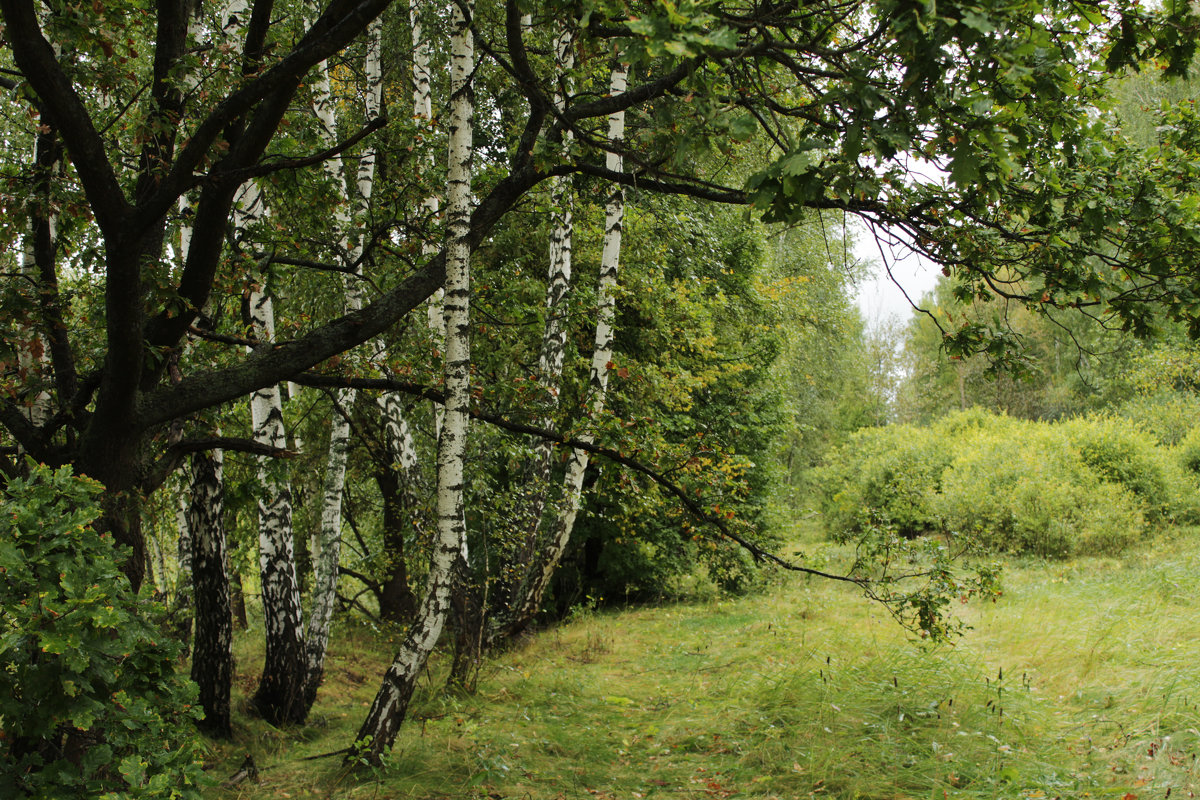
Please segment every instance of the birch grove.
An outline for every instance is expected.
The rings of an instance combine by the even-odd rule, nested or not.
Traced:
[[[1196,125],[1186,108],[1154,129],[1165,145],[1145,153],[1102,135],[1105,69],[1117,73],[1143,57],[1188,62],[1194,11],[1188,4],[1052,4],[1028,0],[963,9],[877,0],[819,0],[798,4],[648,2],[572,5],[509,1],[488,7],[383,0],[75,3],[61,9],[31,0],[0,0],[0,139],[4,144],[0,232],[0,485],[25,479],[41,461],[97,481],[95,543],[115,544],[121,580],[134,592],[174,566],[168,547],[149,550],[146,533],[180,513],[177,568],[192,572],[197,623],[192,667],[214,735],[231,732],[229,577],[261,611],[266,652],[251,708],[271,725],[303,724],[312,708],[342,612],[402,639],[357,735],[353,753],[376,763],[396,739],[418,678],[453,620],[454,588],[470,564],[479,616],[458,620],[477,652],[601,591],[637,600],[685,578],[736,588],[755,560],[773,560],[771,437],[783,414],[769,389],[784,323],[824,332],[854,327],[823,316],[847,258],[823,228],[797,266],[770,264],[764,226],[852,216],[893,231],[972,293],[1006,292],[1012,302],[1061,313],[1111,307],[1122,327],[1149,331],[1166,318],[1200,331],[1200,310],[1177,298],[1196,297]],[[970,321],[951,320],[943,337],[953,348],[1009,347],[1012,338]],[[226,562],[255,551],[259,570],[230,575]],[[282,387],[304,387],[302,404],[284,406]],[[1172,32],[1173,38],[1140,33],[1142,24]],[[382,429],[383,448],[357,433]],[[937,181],[913,166],[937,164]]]

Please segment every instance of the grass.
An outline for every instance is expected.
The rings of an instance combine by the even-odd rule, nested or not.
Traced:
[[[235,745],[213,745],[214,775],[233,774],[246,751],[260,764],[262,783],[211,792],[212,798],[763,798],[1187,798],[1200,790],[1196,759],[1200,741],[1200,600],[1190,587],[1200,568],[1200,544],[1191,530],[1126,559],[1012,563],[1000,602],[960,609],[973,628],[954,647],[924,648],[908,640],[885,613],[844,587],[782,576],[766,595],[700,604],[577,614],[576,619],[488,662],[475,696],[443,692],[435,663],[385,769],[346,775],[335,757],[303,760],[347,746],[370,701],[391,652],[387,638],[363,629],[339,630],[330,658],[328,680],[308,727],[280,732],[241,714]],[[251,692],[261,660],[249,636],[239,643],[238,692]]]

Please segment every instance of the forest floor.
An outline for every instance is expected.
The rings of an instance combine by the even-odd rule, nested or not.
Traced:
[[[1200,531],[1180,531],[1121,559],[1009,562],[998,602],[963,605],[958,611],[972,627],[954,646],[928,647],[912,640],[885,611],[847,587],[796,576],[777,576],[768,591],[745,598],[607,612],[580,610],[570,621],[486,662],[473,696],[444,692],[435,662],[385,768],[345,773],[338,756],[312,758],[346,747],[366,712],[395,644],[387,636],[361,627],[336,630],[325,684],[308,726],[280,732],[239,712],[235,744],[211,746],[212,774],[225,779],[250,752],[260,768],[260,781],[210,791],[211,798],[509,798],[519,800],[562,798],[1029,798],[1190,798],[1200,791]],[[261,647],[250,633],[239,640],[235,702],[243,706],[261,668]]]

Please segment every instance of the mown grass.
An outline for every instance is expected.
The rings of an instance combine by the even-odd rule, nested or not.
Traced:
[[[954,647],[924,648],[908,639],[885,612],[844,587],[797,577],[780,577],[769,593],[742,599],[614,612],[588,612],[487,663],[475,696],[443,692],[435,663],[385,769],[345,774],[337,757],[302,760],[345,747],[363,716],[390,654],[387,639],[361,629],[340,632],[331,654],[328,681],[308,727],[280,732],[242,715],[235,745],[213,745],[213,774],[225,778],[250,751],[262,769],[261,784],[212,791],[213,798],[725,798],[889,798],[1192,797],[1199,787],[1196,759],[1200,741],[1200,601],[1192,587],[1200,568],[1200,542],[1186,530],[1173,539],[1125,559],[1012,563],[999,602],[959,610],[973,627]],[[260,661],[251,638],[239,643],[239,692],[251,691]]]

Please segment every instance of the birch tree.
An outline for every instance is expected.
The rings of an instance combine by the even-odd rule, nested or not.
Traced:
[[[196,623],[192,656],[191,677],[199,688],[199,701],[205,712],[200,727],[212,736],[232,738],[230,696],[233,674],[232,638],[232,616],[225,530],[223,520],[223,451],[216,450],[194,454],[191,460],[190,500],[187,511],[187,528],[190,534],[192,579]]]
[[[305,689],[305,705],[311,708],[324,672],[324,663],[337,591],[342,532],[342,503],[351,433],[349,413],[355,402],[356,391],[350,388],[336,392],[326,464],[319,532],[314,541],[315,582],[306,638],[307,675]],[[323,163],[336,188],[351,193],[349,214],[341,204],[335,216],[335,223],[343,238],[340,250],[345,253],[347,274],[344,280],[346,310],[351,313],[362,309],[361,264],[363,237],[353,226],[364,226],[375,178],[376,151],[370,146],[361,154],[354,181],[348,186],[341,156],[336,156]],[[381,58],[382,23],[378,19],[368,27],[364,71],[366,82],[366,115],[368,120],[377,118],[380,112],[383,80]],[[336,144],[338,128],[331,95],[328,61],[320,65],[315,101],[315,110],[326,141],[332,146]],[[401,418],[389,421],[389,442],[393,449],[403,448],[403,422]],[[401,411],[395,404],[388,404],[384,410],[399,415]]]
[[[450,594],[456,566],[467,559],[463,466],[470,410],[470,240],[474,97],[474,43],[472,27],[473,6],[468,2],[455,2],[452,12],[451,71],[448,130],[446,277],[444,291],[445,358],[444,371],[446,401],[443,423],[438,440],[437,473],[437,533],[422,604],[356,737],[354,751],[375,762],[390,747],[405,716],[416,683],[449,615]]]
[[[551,178],[549,195],[551,227],[548,251],[548,268],[545,307],[546,320],[534,377],[542,393],[540,400],[546,408],[537,424],[550,429],[554,410],[558,405],[567,337],[567,315],[571,291],[574,201],[571,183],[567,177]],[[527,463],[521,495],[516,500],[516,531],[519,539],[509,557],[509,568],[501,571],[496,603],[502,608],[515,602],[523,576],[522,571],[534,558],[538,545],[540,528],[549,488],[553,454],[553,443],[536,439],[531,457]],[[564,24],[552,40],[556,72],[561,78],[556,83],[552,100],[555,113],[564,114],[573,85],[570,72],[574,66],[575,33]],[[574,137],[572,130],[566,129],[556,146],[563,152],[568,152]]]
[[[259,713],[272,724],[301,723],[308,715],[305,688],[308,674],[304,641],[303,617],[294,547],[291,488],[279,462],[260,455],[258,471],[262,490],[258,500],[258,541],[260,574],[262,589],[266,650],[262,674],[252,702]],[[287,433],[284,426],[282,396],[277,382],[253,391],[250,401],[254,441],[265,447],[281,452],[287,450]],[[249,328],[255,341],[269,344],[275,341],[275,321],[272,298],[260,280],[250,290],[247,306]],[[243,187],[238,229],[259,220],[264,212],[261,194],[252,182]]]
[[[543,595],[569,541],[580,506],[582,486],[589,459],[588,451],[576,448],[571,451],[564,480],[562,506],[552,520],[548,536],[530,555],[519,592],[507,614],[489,634],[492,641],[509,636],[528,625],[539,610]],[[606,200],[603,248],[597,292],[596,325],[588,385],[587,417],[595,421],[603,414],[614,345],[615,291],[619,269],[624,208],[624,188],[614,183]],[[625,114],[616,110],[608,119],[606,168],[613,173],[620,173],[623,168]],[[625,92],[627,84],[627,67],[621,63],[612,70],[609,91],[610,97],[618,97]],[[594,435],[586,428],[579,438],[585,445],[595,442]]]

